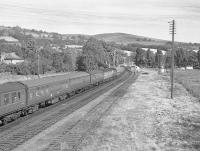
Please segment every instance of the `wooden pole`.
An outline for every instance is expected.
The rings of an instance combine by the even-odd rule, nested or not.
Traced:
[[[171,58],[171,99],[175,98],[174,97],[174,41],[175,27],[175,22],[176,21],[172,20],[172,26],[171,24],[172,30],[171,28],[172,32],[171,35],[172,33],[172,43]]]
[[[38,76],[39,78],[40,70],[40,61],[39,50],[37,50],[38,60]]]

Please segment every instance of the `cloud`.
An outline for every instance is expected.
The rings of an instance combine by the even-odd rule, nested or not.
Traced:
[[[167,22],[172,18],[177,19],[177,26],[179,34],[177,34],[177,39],[181,41],[196,41],[200,42],[199,37],[196,33],[200,33],[200,2],[193,0],[125,0],[72,0],[33,0],[0,0],[0,11],[1,15],[0,20],[0,24],[5,25],[14,26],[19,25],[28,28],[33,28],[64,33],[80,33],[91,34],[103,32],[127,32],[147,36],[152,36],[156,38],[162,38],[167,39],[169,38],[168,31],[168,26]],[[190,26],[190,30],[186,29]],[[182,36],[183,32],[186,36]]]

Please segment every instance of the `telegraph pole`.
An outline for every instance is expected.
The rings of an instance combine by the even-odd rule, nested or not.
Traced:
[[[170,73],[171,77],[171,99],[173,99],[174,95],[174,35],[176,34],[175,31],[175,20],[171,20],[173,21],[169,22],[170,24],[170,34],[172,34],[172,42],[171,57],[171,75]]]

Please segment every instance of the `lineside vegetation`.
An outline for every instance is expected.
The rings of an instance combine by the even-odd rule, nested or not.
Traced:
[[[196,97],[200,98],[200,70],[185,70],[181,71],[177,71],[175,75],[176,76],[175,79],[185,87],[190,93]]]

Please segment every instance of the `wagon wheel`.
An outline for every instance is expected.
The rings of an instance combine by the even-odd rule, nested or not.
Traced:
[[[8,124],[8,121],[5,119],[2,120],[2,125],[4,125]]]
[[[27,115],[27,111],[25,109],[23,112],[22,110],[21,116],[26,116]]]

